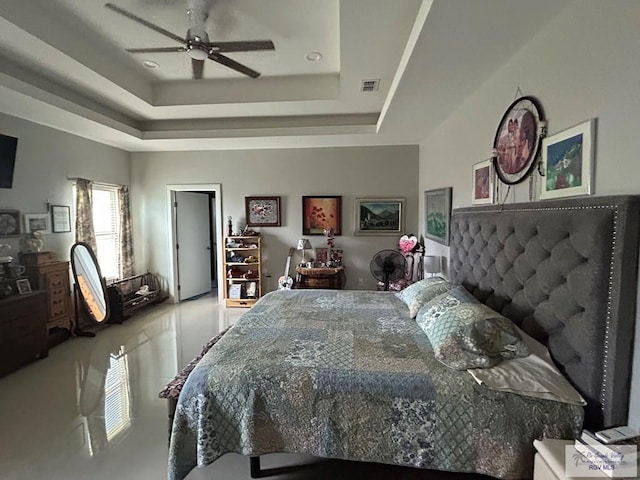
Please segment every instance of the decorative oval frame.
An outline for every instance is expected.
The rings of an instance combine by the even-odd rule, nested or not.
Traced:
[[[524,96],[515,100],[506,110],[500,122],[494,138],[493,146],[495,151],[493,159],[494,169],[500,181],[508,185],[512,185],[520,183],[526,179],[534,169],[536,164],[535,160],[538,156],[541,146],[540,122],[544,121],[544,113],[538,100],[530,96]]]

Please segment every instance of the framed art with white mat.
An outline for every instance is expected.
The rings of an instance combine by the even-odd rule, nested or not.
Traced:
[[[495,185],[494,181],[495,175],[491,159],[487,159],[473,165],[472,190],[472,204],[494,204]]]
[[[545,199],[593,194],[594,190],[593,185],[594,177],[593,173],[595,157],[595,135],[596,119],[592,119],[543,139],[542,148],[542,172],[544,177],[541,182],[540,198]]]

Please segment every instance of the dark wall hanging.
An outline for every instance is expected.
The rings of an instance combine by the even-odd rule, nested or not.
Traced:
[[[495,156],[493,162],[497,176],[504,183],[510,185],[517,184],[525,180],[535,168],[541,142],[540,127],[545,118],[541,105],[534,97],[524,96],[516,100],[508,107],[501,120],[494,139]]]

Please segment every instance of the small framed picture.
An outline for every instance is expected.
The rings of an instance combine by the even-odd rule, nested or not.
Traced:
[[[51,233],[49,219],[49,214],[24,214],[25,228],[25,233],[32,233],[37,231],[41,233],[46,234]]]
[[[70,210],[70,206],[53,205],[51,208],[52,232],[57,233],[71,232]]]
[[[16,280],[16,286],[19,294],[27,294],[32,292],[31,286],[29,280],[30,279],[25,278],[24,279],[20,279]]]
[[[591,119],[578,125],[543,139],[542,146],[542,169],[544,177],[541,182],[540,198],[544,199],[593,194],[593,178],[592,171],[594,166],[595,136],[595,119]]]
[[[245,197],[245,204],[246,224],[249,226],[281,226],[280,205],[280,196],[254,196],[252,197]]]
[[[242,288],[241,284],[233,284],[229,285],[229,298],[232,299],[240,299],[241,297],[241,292]]]
[[[472,192],[472,204],[492,204],[494,201],[494,171],[492,161],[488,159],[473,165]]]

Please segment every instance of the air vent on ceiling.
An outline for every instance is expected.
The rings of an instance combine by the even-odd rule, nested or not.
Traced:
[[[379,86],[380,82],[380,79],[367,79],[361,81],[361,92],[373,92],[378,91]]]

